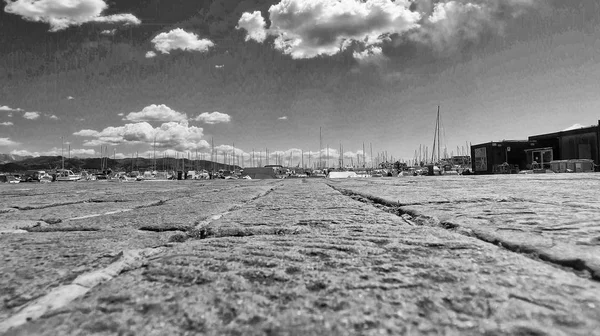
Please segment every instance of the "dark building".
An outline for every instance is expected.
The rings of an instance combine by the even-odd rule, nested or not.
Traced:
[[[556,171],[556,167],[559,167],[558,163],[564,163],[565,167],[593,166],[594,171],[600,171],[600,119],[598,125],[533,136],[525,140],[490,142],[471,146],[472,167],[474,174],[513,173],[522,170],[544,170],[551,169]],[[570,171],[579,171],[579,169],[571,168]]]
[[[541,163],[537,158],[543,160],[542,167],[549,169],[549,163],[548,158],[551,161],[578,160],[585,159],[592,160],[596,166],[594,171],[598,171],[598,166],[600,163],[600,120],[597,126],[593,126],[552,133],[528,137],[530,140],[535,141],[538,145],[539,150],[535,149],[528,153],[528,163],[535,161]]]
[[[475,174],[512,173],[516,173],[520,170],[528,169],[528,165],[526,151],[536,147],[536,143],[528,140],[504,140],[504,141],[479,144],[471,146],[472,169]]]

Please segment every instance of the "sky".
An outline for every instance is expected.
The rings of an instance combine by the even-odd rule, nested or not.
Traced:
[[[449,154],[463,154],[468,143],[523,139],[533,135],[561,131],[573,125],[597,125],[600,118],[600,4],[595,0],[231,0],[0,0],[0,153],[23,155],[59,155],[70,146],[71,156],[90,157],[106,153],[118,157],[175,155],[209,158],[213,146],[220,154],[233,152],[248,166],[259,157],[282,158],[283,164],[300,164],[302,152],[305,162],[329,155],[330,164],[337,164],[342,151],[346,160],[374,161],[385,152],[388,159],[412,160],[419,147],[432,149],[437,110],[440,105],[441,147]]]

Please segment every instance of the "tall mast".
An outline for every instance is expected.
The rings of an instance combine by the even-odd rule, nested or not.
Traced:
[[[322,139],[321,126],[320,128],[320,136],[319,141],[320,139],[319,152],[319,161],[318,168],[320,169],[322,165],[322,158],[321,154],[322,148]]]
[[[153,166],[153,171],[156,170],[156,135],[154,136],[153,153],[153,161],[154,159]]]
[[[371,168],[373,169],[374,167],[373,156],[372,143],[370,143],[370,148],[371,164],[372,162],[371,166],[372,166]]]
[[[362,152],[363,156],[363,168],[366,168],[366,162],[365,149],[365,145],[363,141],[363,154]]]
[[[440,107],[438,104],[437,122],[437,138],[438,142],[437,146],[438,152],[438,161],[442,160],[441,159],[440,152],[441,147],[440,149]]]
[[[435,161],[436,142],[437,139],[439,141],[438,137],[439,127],[438,123],[439,121],[439,105],[438,107],[438,111],[436,119],[436,123],[434,131],[434,137],[432,150],[431,155],[432,153],[432,163],[436,162]]]
[[[64,169],[64,138],[65,137],[61,136],[61,142],[62,140],[61,147],[61,151],[62,165],[62,169]]]

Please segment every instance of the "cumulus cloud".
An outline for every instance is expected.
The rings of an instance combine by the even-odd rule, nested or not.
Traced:
[[[32,120],[38,119],[40,117],[40,113],[38,112],[26,112],[23,114],[23,118],[27,119]]]
[[[215,45],[214,43],[208,39],[200,39],[196,34],[187,32],[179,27],[168,32],[159,33],[151,42],[154,44],[154,48],[164,54],[169,54],[171,50],[179,49],[184,50],[193,50],[201,52],[205,52]]]
[[[260,11],[256,11],[252,13],[244,12],[238,22],[236,29],[244,29],[248,32],[245,38],[246,41],[253,40],[259,42],[263,42],[267,37],[266,23]]]
[[[10,140],[10,138],[0,138],[0,146],[10,146],[17,145],[20,143]]]
[[[145,55],[146,58],[152,58],[157,56],[157,54],[153,51],[148,51]]]
[[[354,51],[353,56],[359,63],[364,64],[379,64],[387,59],[383,54],[382,48],[378,46],[373,46],[361,51]]]
[[[7,111],[11,112],[16,111],[18,112],[23,111],[22,109],[18,108],[12,108],[8,106],[0,106],[0,111]]]
[[[68,96],[67,99],[70,100],[74,100],[75,98],[71,96]]]
[[[296,59],[311,58],[321,55],[333,55],[343,51],[350,47],[360,49],[353,54],[358,61],[374,60],[383,55],[381,46],[390,41],[396,41],[396,45],[404,43],[408,40],[421,42],[437,49],[455,49],[463,40],[476,41],[487,31],[501,33],[507,21],[524,13],[540,0],[351,0],[282,0],[269,8],[270,27],[266,27],[265,20],[259,11],[243,13],[236,28],[247,30],[246,40],[264,42],[269,35],[275,38],[273,44],[275,48]]]
[[[216,111],[211,113],[205,112],[197,116],[194,120],[202,122],[208,124],[227,123],[231,121],[231,117],[228,114],[217,112]]]
[[[5,126],[10,126],[14,125],[12,122],[8,121],[9,122],[4,122],[0,123],[0,125]]]
[[[43,22],[50,25],[50,31],[54,32],[62,30],[72,26],[78,26],[90,22],[116,23],[131,24],[139,24],[140,20],[131,14],[118,14],[103,16],[102,13],[106,10],[108,6],[104,0],[13,0],[7,1],[5,12],[21,16],[25,20],[37,22]]]
[[[74,135],[84,137],[93,138],[84,142],[84,146],[113,145],[144,143],[152,145],[156,142],[157,148],[167,148],[182,151],[209,148],[208,142],[202,139],[203,135],[203,129],[198,127],[188,125],[187,121],[183,122],[170,122],[164,123],[160,126],[155,128],[147,122],[142,122],[127,124],[123,126],[113,127],[108,127],[100,131],[85,129],[74,133]]]
[[[486,33],[502,34],[508,21],[517,17],[538,4],[539,0],[457,0],[434,2],[430,0],[421,0],[417,2],[423,14],[423,19],[420,23],[420,28],[413,31],[408,35],[410,39],[424,43],[440,51],[457,49],[464,41],[475,42],[480,40],[482,35]]]
[[[402,34],[415,27],[421,17],[420,13],[410,11],[408,1],[374,0],[359,1],[355,0],[283,0],[277,4],[270,7],[269,14],[271,25],[265,32],[276,37],[274,43],[275,48],[297,59],[302,58],[310,58],[320,55],[334,55],[344,50],[355,42],[367,47],[383,43],[392,34]],[[247,38],[262,42],[258,23],[264,20],[259,13],[244,13],[238,23],[239,27],[249,29]]]
[[[283,117],[279,117],[278,120],[286,120],[289,118],[286,116],[281,116]]]
[[[55,115],[47,115],[47,116],[49,119],[58,120],[59,118]]]
[[[138,122],[146,121],[147,122],[179,122],[187,120],[187,114],[179,112],[173,110],[164,104],[158,105],[153,104],[146,107],[140,112],[132,112],[127,115],[123,120]]]
[[[116,33],[116,29],[111,29],[109,30],[105,30],[101,31],[101,33],[99,34],[105,35],[109,35],[111,36],[115,34]]]

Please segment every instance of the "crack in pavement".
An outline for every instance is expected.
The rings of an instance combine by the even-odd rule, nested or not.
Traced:
[[[64,307],[74,300],[81,297],[93,288],[112,279],[125,272],[133,270],[147,265],[153,259],[167,250],[173,244],[166,244],[166,245],[150,248],[130,250],[125,250],[119,253],[116,261],[101,269],[88,272],[80,275],[69,284],[56,287],[46,294],[27,303],[21,310],[4,321],[0,321],[0,334],[31,321],[36,320],[43,316],[50,314]],[[236,204],[227,211],[213,215],[197,224],[195,228],[206,226],[212,222],[221,218],[234,210],[239,209],[240,205]],[[272,187],[264,193],[257,195],[242,203],[243,204],[256,200],[269,194],[276,188]],[[163,200],[147,205],[136,208],[142,208],[152,206],[159,206],[167,202]],[[24,233],[29,231],[19,230],[19,233]],[[15,229],[9,233],[17,233]]]
[[[158,247],[156,248],[150,248],[134,250],[126,250],[121,252],[117,260],[104,268],[79,275],[72,283],[55,288],[45,295],[30,302],[17,313],[5,320],[0,322],[0,333],[4,333],[10,329],[24,324],[31,321],[38,319],[45,314],[63,307],[85,294],[94,287],[112,279],[122,273],[139,268],[147,264],[149,258],[163,252],[166,248]]]
[[[600,270],[582,259],[578,258],[566,258],[557,256],[539,249],[540,248],[518,243],[514,243],[507,241],[488,232],[466,228],[458,224],[447,221],[440,221],[432,217],[423,215],[419,213],[402,209],[403,204],[391,202],[379,197],[342,188],[328,184],[333,189],[348,197],[361,202],[369,204],[383,211],[395,214],[400,217],[406,222],[413,225],[432,225],[456,232],[464,236],[475,238],[481,241],[495,245],[517,254],[523,255],[531,259],[538,261],[543,261],[555,266],[560,266],[578,275],[575,271],[584,271],[589,272],[591,276],[589,280],[596,281],[600,281]],[[433,206],[436,203],[428,203]]]

